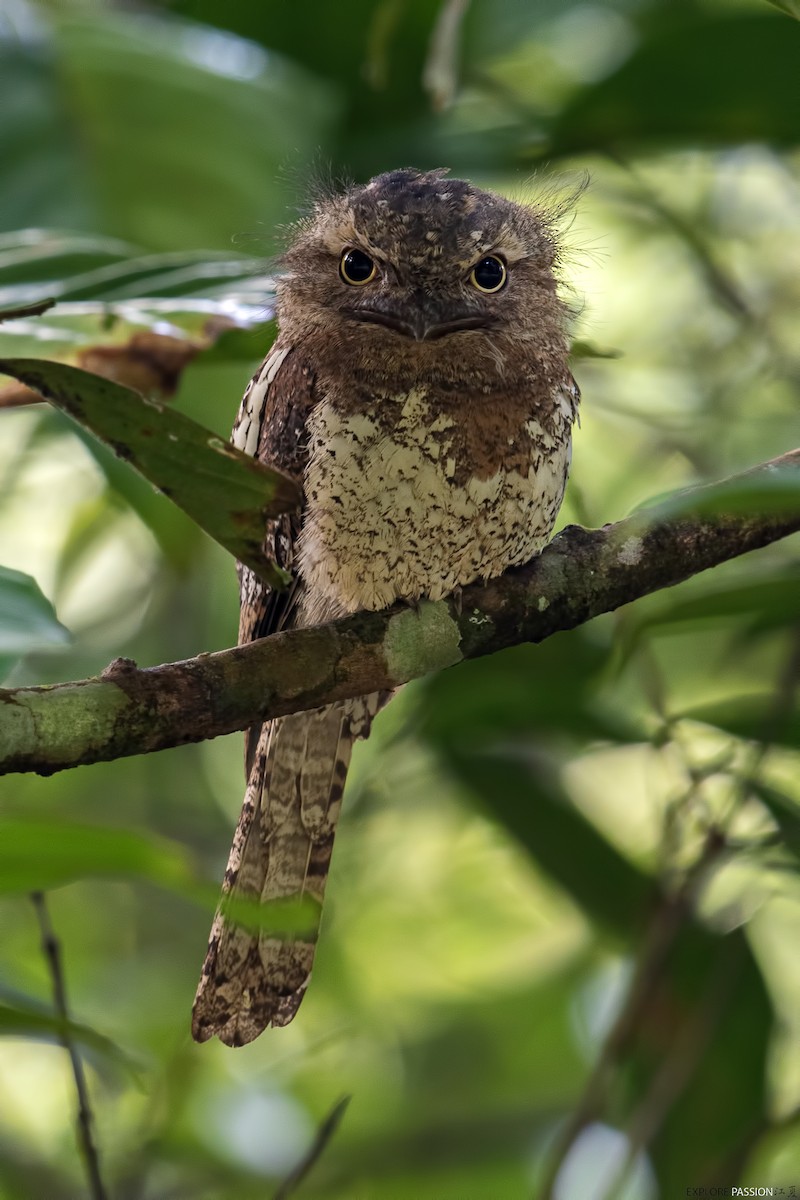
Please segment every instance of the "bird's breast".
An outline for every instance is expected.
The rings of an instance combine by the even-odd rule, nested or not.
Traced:
[[[299,568],[306,586],[306,620],[312,621],[363,608],[378,610],[397,600],[441,599],[459,586],[498,575],[509,566],[526,561],[541,548],[550,535],[562,498],[568,467],[570,421],[542,424],[533,417],[510,424],[494,420],[471,429],[469,405],[460,412],[435,404],[421,387],[382,402],[373,412],[343,412],[329,400],[320,404],[309,417],[309,460],[305,478],[306,510],[299,550]]]

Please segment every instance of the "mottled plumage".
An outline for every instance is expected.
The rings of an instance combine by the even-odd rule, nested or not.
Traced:
[[[377,610],[398,600],[438,599],[471,582],[493,577],[539,552],[552,531],[566,482],[578,393],[567,366],[566,312],[555,286],[556,245],[547,215],[434,172],[396,171],[321,202],[296,232],[278,288],[279,338],[246,391],[232,437],[236,446],[295,475],[304,485],[303,509],[270,523],[265,550],[295,575],[290,591],[271,594],[247,569],[241,570],[241,643],[291,625],[317,623],[361,608]],[[320,907],[353,740],[365,735],[385,696],[377,695],[279,719],[250,731],[247,741],[247,792],[226,875],[224,892],[266,900],[311,897]],[[291,939],[251,931],[217,915],[195,1004],[193,1034],[200,1041],[215,1034],[232,1046],[250,1041],[269,1025],[286,1025],[299,1007],[311,972],[318,922]]]

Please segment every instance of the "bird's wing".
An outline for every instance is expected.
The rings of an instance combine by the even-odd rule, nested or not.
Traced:
[[[314,373],[293,347],[285,345],[278,339],[246,388],[233,428],[232,443],[244,452],[295,477],[302,484],[308,453],[306,426],[307,417],[316,400]],[[302,592],[302,583],[296,572],[297,544],[302,524],[302,508],[268,521],[263,545],[266,555],[293,576],[292,583],[283,591],[274,590],[264,583],[249,568],[239,565],[240,601],[239,644],[244,644],[291,626],[294,622]],[[245,734],[245,773],[248,778],[261,726],[257,724]]]

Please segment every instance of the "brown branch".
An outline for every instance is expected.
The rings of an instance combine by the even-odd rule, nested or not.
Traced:
[[[55,298],[49,297],[41,300],[15,306],[0,309],[0,323],[41,315],[53,307],[56,303]]]
[[[241,730],[260,720],[399,685],[423,674],[523,642],[536,642],[800,530],[800,450],[796,450],[729,481],[691,490],[662,506],[598,530],[568,527],[537,559],[484,585],[464,588],[459,604],[452,600],[357,614],[324,626],[286,631],[248,645],[142,670],[129,660],[116,659],[98,678],[42,687],[0,690],[0,773],[31,771],[46,774],[69,767],[157,750]]]

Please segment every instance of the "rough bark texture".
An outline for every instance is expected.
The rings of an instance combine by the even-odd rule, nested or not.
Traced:
[[[532,562],[484,585],[465,588],[458,604],[452,600],[355,615],[323,626],[282,632],[254,643],[172,664],[139,670],[131,660],[115,659],[100,677],[56,685],[0,691],[0,773],[32,771],[45,774],[76,765],[143,753],[226,734],[271,717],[319,706],[332,700],[389,689],[420,675],[523,642],[536,642],[800,530],[800,449],[750,471],[753,511],[741,513],[741,495],[727,516],[722,510],[732,482],[684,493],[682,505],[670,504],[595,531],[569,526]],[[777,476],[789,483],[784,493],[769,491]]]

